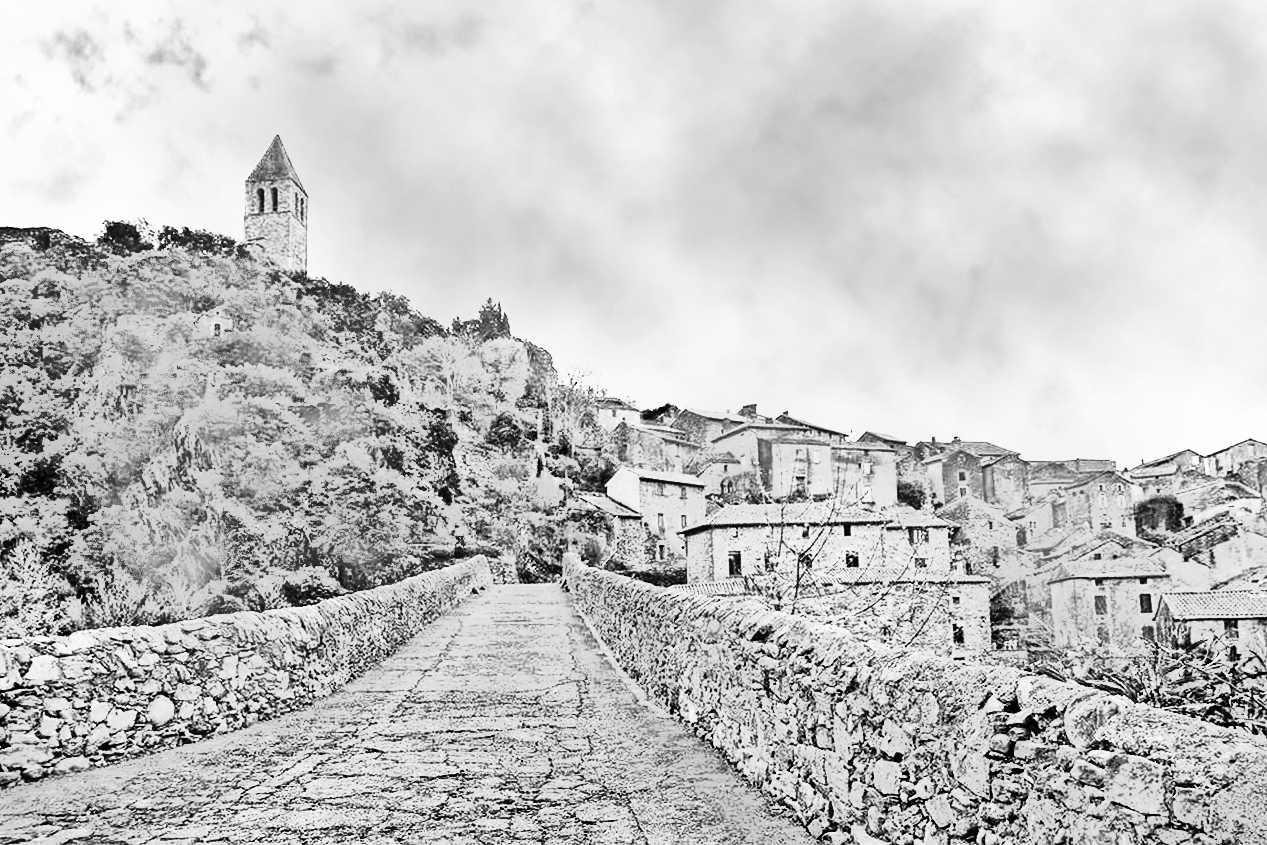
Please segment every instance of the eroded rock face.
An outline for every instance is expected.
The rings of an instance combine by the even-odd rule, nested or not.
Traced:
[[[493,582],[486,559],[477,557],[391,585],[344,596],[306,607],[208,617],[162,626],[81,631],[65,637],[0,643],[0,787],[141,755],[238,728],[300,707],[328,694],[385,657],[440,614]]]
[[[1128,700],[1001,667],[966,664],[862,641],[848,631],[777,613],[749,600],[668,591],[587,567],[569,555],[564,572],[574,601],[626,670],[654,697],[678,714],[764,790],[792,809],[814,834],[829,842],[1014,844],[1079,842],[1267,844],[1267,744],[1249,736],[1134,704]]]

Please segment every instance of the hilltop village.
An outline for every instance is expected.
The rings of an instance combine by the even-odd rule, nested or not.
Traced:
[[[47,631],[142,620],[130,607],[160,606],[145,619],[179,618],[254,604],[296,603],[387,582],[477,551],[497,550],[524,581],[558,577],[565,550],[596,566],[693,593],[756,597],[774,607],[852,628],[884,643],[1013,660],[1082,649],[1127,656],[1199,645],[1242,674],[1262,674],[1267,653],[1267,521],[1263,513],[1267,444],[1250,438],[1205,456],[1188,449],[1126,469],[1099,458],[1030,459],[996,443],[956,438],[915,441],[742,407],[725,413],[667,404],[645,410],[578,382],[560,384],[547,351],[510,335],[508,318],[490,301],[475,321],[455,321],[450,331],[388,293],[372,297],[307,275],[309,196],[278,136],[244,182],[243,241],[165,227],[154,253],[132,225],[110,224],[95,248],[52,230],[0,230],[12,266],[11,303],[29,348],[50,348],[61,309],[83,297],[112,331],[82,328],[102,348],[73,366],[20,356],[33,396],[49,392],[79,402],[54,419],[66,457],[50,464],[48,414],[32,403],[9,416],[11,546],[49,570],[46,602],[32,602],[28,585],[12,591],[17,617],[47,604],[46,618],[19,624]],[[216,419],[227,402],[254,408],[266,399],[285,426],[262,421],[231,447]],[[331,513],[342,506],[352,522],[379,526],[374,538],[340,531]],[[260,455],[289,450],[282,476]],[[111,592],[142,597],[116,611],[105,600]],[[144,430],[163,448],[141,448],[129,426]],[[90,485],[66,468],[83,465],[102,475]],[[31,301],[48,311],[37,329],[25,315]],[[252,459],[216,464],[235,449]],[[117,456],[122,470],[101,464],[102,455]]]
[[[591,546],[591,557],[610,568],[684,570],[686,590],[710,593],[757,592],[785,607],[867,629],[887,641],[979,652],[1096,646],[1121,654],[1140,653],[1157,640],[1176,645],[1215,640],[1232,662],[1262,661],[1267,620],[1267,525],[1262,508],[1267,472],[1267,444],[1251,438],[1205,456],[1188,449],[1123,470],[1110,460],[1091,458],[1032,460],[998,444],[955,437],[914,442],[871,430],[858,435],[793,416],[761,414],[753,404],[725,413],[669,405],[647,410],[607,397],[598,399],[574,451],[611,455],[618,466],[600,493],[578,493],[573,504],[573,547]],[[582,530],[593,515],[601,515],[605,531]]]

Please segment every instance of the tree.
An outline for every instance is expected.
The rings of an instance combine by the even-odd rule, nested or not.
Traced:
[[[105,221],[103,233],[98,237],[97,243],[106,247],[119,254],[128,254],[151,250],[154,244],[148,240],[148,226],[144,220],[135,222],[113,221]]]
[[[517,449],[523,441],[523,431],[518,421],[510,413],[501,413],[493,421],[486,436],[486,441],[490,444],[499,448],[504,453],[511,452]]]
[[[926,492],[923,486],[907,480],[898,480],[897,485],[897,498],[898,502],[918,510],[922,509],[926,500]]]
[[[1140,502],[1135,509],[1135,517],[1137,534],[1148,537],[1161,533],[1180,531],[1183,527],[1184,505],[1172,495],[1158,495]]]

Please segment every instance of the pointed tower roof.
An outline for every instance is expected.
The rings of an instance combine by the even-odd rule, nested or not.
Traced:
[[[249,176],[247,182],[276,180],[290,178],[306,192],[283,145],[279,134],[273,140],[266,152]]]

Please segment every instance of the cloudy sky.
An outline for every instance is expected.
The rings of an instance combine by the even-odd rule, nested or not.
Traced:
[[[105,219],[141,219],[241,235],[242,183],[275,134],[281,135],[311,198],[309,272],[371,291],[394,290],[437,319],[473,315],[487,297],[502,302],[517,334],[548,347],[562,371],[576,371],[639,403],[733,409],[750,402],[852,431],[992,440],[1034,458],[1111,457],[1127,465],[1186,447],[1209,452],[1251,435],[1267,439],[1267,6],[1261,3],[1150,2],[866,3],[847,0],[366,2],[30,3],[8,11],[0,35],[0,225],[48,225],[91,238]]]

